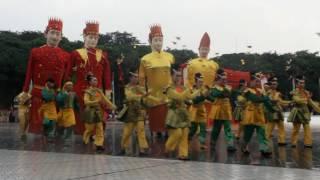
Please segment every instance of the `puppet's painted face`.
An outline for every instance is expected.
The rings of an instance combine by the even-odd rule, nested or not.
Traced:
[[[163,44],[163,37],[157,36],[155,37],[153,37],[150,42],[150,43],[152,50],[160,52],[162,50]]]
[[[202,58],[207,58],[210,51],[210,48],[206,47],[200,47],[199,50],[199,56]]]
[[[99,36],[100,35],[94,34],[86,34],[88,35],[84,35],[84,44],[85,48],[96,48],[97,44],[98,44]]]
[[[52,29],[50,30],[46,33],[45,32],[45,36],[47,44],[48,45],[52,47],[57,47],[62,39],[62,32],[57,30]]]

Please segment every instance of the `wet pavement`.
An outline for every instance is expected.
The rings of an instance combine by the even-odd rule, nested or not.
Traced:
[[[320,171],[301,169],[283,168],[259,166],[254,166],[231,164],[213,163],[203,162],[170,160],[149,158],[103,155],[81,154],[76,154],[28,151],[4,150],[0,150],[0,179],[3,180],[84,180],[122,180],[126,179],[135,180],[188,180],[221,179],[225,180],[229,179],[246,180],[268,180],[272,179],[291,180],[301,180],[305,179],[312,180],[318,180],[320,177]]]
[[[250,155],[245,155],[239,151],[240,143],[242,142],[236,142],[237,151],[232,153],[228,152],[221,132],[215,150],[211,150],[209,140],[210,134],[210,130],[208,130],[207,141],[208,148],[205,150],[201,150],[198,142],[195,137],[190,143],[189,152],[191,161],[213,162],[229,164],[255,165],[305,169],[320,170],[320,125],[316,124],[312,126],[314,143],[314,147],[311,149],[303,147],[302,137],[302,130],[300,136],[300,140],[296,148],[291,148],[290,143],[285,147],[278,147],[276,137],[273,138],[273,152],[272,157],[266,158],[260,155],[256,138],[253,138],[249,145]],[[50,143],[44,141],[41,135],[28,134],[27,140],[21,141],[18,135],[18,123],[0,123],[0,149],[33,151],[52,152],[79,154],[94,154],[96,153],[92,144],[88,145],[84,145],[82,142],[81,136],[73,136],[72,141],[64,142],[61,140],[56,140]],[[122,129],[122,123],[118,122],[108,122],[107,124],[105,144],[106,149],[103,154],[114,155],[118,154],[120,150],[120,145]],[[160,138],[156,136],[152,136],[148,129],[146,129],[148,141],[150,146],[150,154],[146,157],[162,159],[168,159],[164,153],[164,146],[165,140],[164,136]],[[131,147],[127,155],[133,157],[138,156],[138,148],[136,138],[134,135],[132,139]],[[286,124],[287,134],[287,142],[290,142],[289,139],[291,132],[291,124]],[[234,124],[233,129],[238,128]]]

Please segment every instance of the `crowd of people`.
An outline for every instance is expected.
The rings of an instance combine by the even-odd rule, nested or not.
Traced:
[[[165,152],[167,156],[178,150],[177,159],[188,160],[189,143],[191,138],[196,138],[203,150],[208,150],[206,142],[208,121],[212,122],[212,128],[210,140],[210,148],[214,150],[222,127],[224,128],[224,137],[228,151],[239,151],[249,154],[248,145],[256,131],[259,144],[259,149],[262,155],[268,157],[272,154],[271,148],[273,130],[278,127],[278,146],[287,146],[284,122],[283,107],[292,106],[288,119],[293,125],[291,140],[292,148],[297,145],[300,126],[304,127],[304,148],[312,148],[312,137],[310,124],[311,116],[310,107],[320,113],[319,104],[311,99],[311,95],[305,88],[305,80],[303,76],[295,76],[295,89],[291,92],[292,98],[288,100],[283,100],[281,94],[277,89],[278,80],[275,76],[269,77],[267,82],[261,83],[261,73],[250,73],[250,80],[241,79],[238,84],[238,88],[232,88],[228,83],[228,74],[213,60],[207,59],[210,51],[210,36],[205,32],[199,44],[199,57],[188,61],[186,74],[180,69],[173,69],[174,59],[173,55],[162,50],[163,42],[163,36],[160,24],[150,26],[149,41],[152,51],[141,58],[139,68],[131,70],[128,75],[129,83],[124,83],[125,76],[121,67],[121,57],[112,69],[116,69],[117,81],[113,81],[120,90],[112,89],[111,80],[115,74],[111,72],[111,68],[107,53],[96,47],[99,39],[99,23],[95,21],[87,22],[83,31],[84,47],[69,53],[58,47],[62,34],[63,22],[59,19],[51,18],[44,33],[47,40],[45,45],[31,50],[23,90],[17,97],[19,104],[18,113],[20,124],[20,134],[22,139],[26,139],[28,132],[43,135],[47,141],[51,141],[56,138],[61,138],[72,143],[71,138],[73,134],[82,135],[83,143],[88,144],[93,140],[97,152],[104,152],[105,126],[106,114],[113,112],[117,120],[123,122],[123,129],[120,155],[124,155],[129,147],[131,136],[136,131],[140,155],[148,155],[149,146],[145,131],[145,122],[148,121],[149,127],[152,132],[168,132],[168,137],[165,144]],[[232,130],[232,120],[239,121],[239,126],[235,134]],[[240,149],[236,149],[235,142],[239,138],[243,139]],[[115,91],[123,94],[111,98]]]

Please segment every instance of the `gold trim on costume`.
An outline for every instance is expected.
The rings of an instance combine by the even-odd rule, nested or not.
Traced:
[[[88,61],[88,53],[87,49],[83,48],[81,49],[77,49],[76,51],[78,52],[80,56],[85,62],[84,64],[86,65]],[[97,62],[100,62],[103,56],[103,51],[100,49],[96,49],[96,54],[95,52]]]

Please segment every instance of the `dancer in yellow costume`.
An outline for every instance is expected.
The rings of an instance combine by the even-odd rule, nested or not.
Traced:
[[[296,89],[291,92],[292,98],[293,104],[294,102],[294,107],[291,111],[288,118],[288,122],[292,122],[293,124],[293,129],[291,137],[291,143],[292,147],[296,147],[298,139],[300,127],[303,126],[304,132],[304,147],[308,148],[312,148],[312,135],[310,126],[311,116],[308,106],[311,106],[315,111],[319,112],[319,108],[318,104],[314,102],[311,98],[311,96],[310,92],[305,89],[305,80],[303,76],[297,76],[296,79]]]
[[[44,136],[48,138],[48,140],[52,140],[53,137],[54,139],[56,125],[57,119],[56,97],[56,93],[55,89],[56,85],[54,80],[50,78],[46,81],[45,87],[44,87],[41,92],[42,98],[42,104],[39,110],[40,115],[43,119],[43,132]]]
[[[272,132],[277,125],[278,129],[278,145],[280,146],[284,146],[286,145],[285,138],[285,130],[284,121],[283,110],[283,106],[286,106],[290,104],[290,101],[286,101],[282,99],[281,94],[277,89],[278,83],[278,79],[275,77],[271,77],[268,81],[270,84],[270,88],[268,92],[267,90],[267,94],[269,97],[273,106],[274,112],[269,115],[267,126],[267,137],[270,141],[272,134]]]
[[[134,129],[136,129],[139,147],[139,155],[142,156],[147,155],[148,148],[148,144],[145,133],[145,124],[144,122],[146,117],[146,113],[143,101],[143,99],[146,95],[145,87],[138,85],[138,74],[130,72],[129,75],[130,80],[129,84],[125,88],[125,93],[124,108],[127,108],[125,116],[121,119],[124,123],[123,132],[121,142],[121,151],[118,155],[124,155],[129,147],[131,137],[133,133]]]
[[[59,108],[58,119],[58,126],[57,131],[58,129],[58,135],[63,135],[63,139],[66,140],[70,140],[70,139],[72,135],[74,125],[76,124],[75,115],[74,109],[77,110],[80,108],[78,103],[76,94],[73,90],[73,85],[72,81],[66,81],[63,86],[63,90],[59,92],[56,99],[57,99],[57,104]]]
[[[19,130],[21,139],[24,140],[27,138],[27,132],[29,121],[29,112],[31,104],[31,94],[27,93],[21,93],[17,96],[18,104],[18,115],[19,125],[20,129]]]
[[[235,107],[233,113],[233,118],[237,121],[239,121],[239,127],[235,136],[237,140],[238,139],[239,140],[242,134],[243,130],[243,126],[241,123],[241,122],[243,118],[243,113],[245,102],[246,101],[244,97],[244,91],[247,87],[247,82],[243,79],[242,78],[239,82],[239,86],[237,89],[233,90],[232,97],[233,100],[235,100]]]
[[[98,152],[100,152],[104,151],[104,141],[103,118],[103,112],[102,105],[105,105],[111,109],[114,110],[116,109],[116,106],[110,102],[108,98],[106,97],[101,89],[97,87],[98,83],[98,81],[96,77],[92,74],[91,74],[87,76],[87,80],[89,84],[89,87],[85,90],[84,95],[84,103],[85,107],[84,111],[84,115],[83,119],[85,123],[85,130],[83,136],[83,140],[84,144],[88,144],[91,136],[93,135],[94,131],[96,132],[94,144],[95,144],[97,153]]]
[[[191,88],[185,88],[182,83],[182,73],[174,70],[173,80],[174,84],[166,89],[165,92],[169,99],[169,110],[166,119],[166,126],[169,132],[169,137],[166,142],[165,146],[165,150],[167,154],[172,153],[178,146],[178,159],[183,160],[189,160],[188,153],[188,138],[190,122],[190,118],[186,103],[185,102],[192,99],[193,97],[191,93]]]
[[[227,151],[235,151],[234,142],[234,136],[232,132],[231,125],[230,121],[232,120],[232,112],[231,101],[232,87],[226,84],[227,77],[227,73],[222,69],[218,69],[215,84],[209,91],[206,96],[199,96],[192,102],[196,103],[203,101],[206,99],[212,102],[212,108],[208,115],[210,119],[213,119],[213,127],[211,135],[211,149],[214,150],[217,141],[223,125],[224,129],[225,139],[227,143]]]
[[[250,84],[249,82],[249,87],[244,90],[244,95],[246,102],[243,113],[243,118],[241,122],[243,126],[244,130],[243,144],[241,146],[241,150],[245,153],[249,153],[247,146],[256,130],[259,145],[259,149],[262,155],[269,157],[272,153],[272,152],[269,146],[269,143],[266,137],[265,128],[266,120],[265,118],[264,107],[271,111],[272,111],[272,106],[270,101],[268,97],[266,96],[261,88],[259,74],[252,74]]]
[[[200,148],[205,150],[207,146],[205,144],[207,131],[206,133],[207,113],[206,108],[204,102],[200,102],[190,106],[189,110],[191,118],[191,125],[190,130],[189,137],[191,140],[198,130],[199,130],[199,134],[198,138],[200,143]],[[192,93],[194,93],[198,96],[204,96],[208,90],[208,88],[204,87],[203,84],[203,77],[201,73],[196,73],[194,76],[195,81],[194,79],[195,84],[192,88]]]

